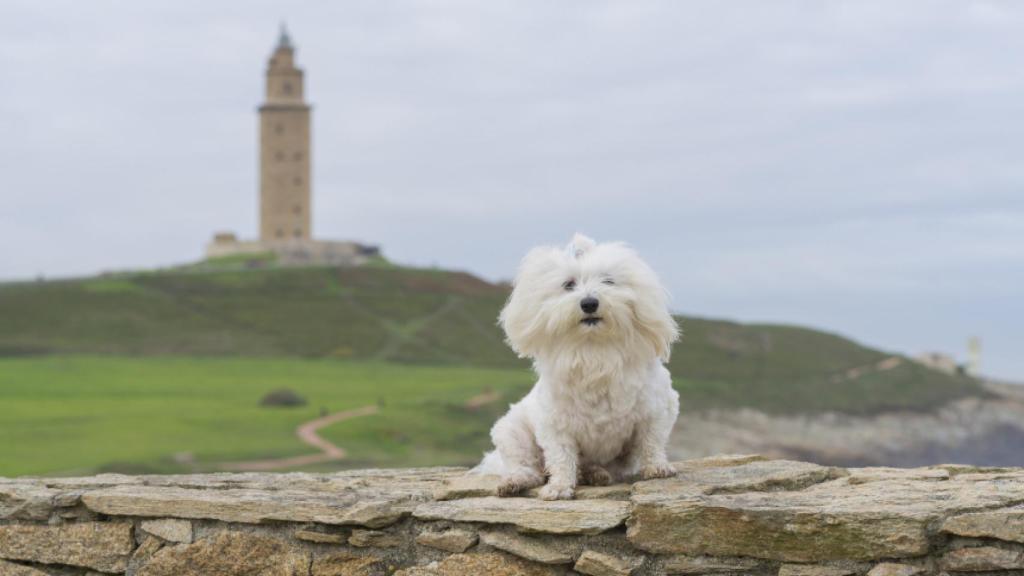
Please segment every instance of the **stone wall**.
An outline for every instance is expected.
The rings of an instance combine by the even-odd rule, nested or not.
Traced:
[[[115,475],[64,479],[0,479],[0,576],[135,574],[142,576],[288,575],[323,576],[396,574],[400,576],[623,575],[904,576],[970,573],[1024,574],[1024,470],[943,466],[905,470],[886,468],[841,469],[754,456],[726,456],[679,462],[677,478],[581,489],[575,501],[545,502],[532,497],[496,498],[494,478],[465,476],[462,469],[377,470],[326,474],[232,474],[136,477]]]

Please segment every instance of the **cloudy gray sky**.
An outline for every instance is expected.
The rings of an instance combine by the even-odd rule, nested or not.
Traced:
[[[681,312],[742,320],[799,323],[836,331],[875,346],[910,353],[934,349],[962,353],[969,335],[983,337],[986,372],[1024,380],[1024,3],[957,0],[900,1],[509,1],[173,2],[4,0],[0,10],[0,278],[71,275],[194,261],[215,229],[256,235],[256,115],[265,64],[283,17],[292,31],[314,109],[314,234],[378,243],[394,261],[469,270],[491,279],[509,277],[523,251],[537,243],[564,242],[574,230],[634,244],[663,275]]]

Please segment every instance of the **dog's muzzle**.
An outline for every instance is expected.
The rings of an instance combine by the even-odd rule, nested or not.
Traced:
[[[590,326],[594,326],[601,322],[601,318],[595,315],[599,306],[599,300],[592,296],[585,296],[580,302],[580,307],[586,316],[581,321],[581,323]]]

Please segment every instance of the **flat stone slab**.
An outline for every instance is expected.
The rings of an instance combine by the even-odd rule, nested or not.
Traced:
[[[248,489],[204,490],[166,486],[120,486],[109,488],[103,488],[83,494],[82,501],[88,509],[106,515],[206,519],[255,524],[271,521],[311,522],[342,525],[359,525],[377,529],[394,523],[416,506],[406,495],[367,495],[368,499],[364,499],[355,494],[336,494],[290,490],[272,491]]]
[[[758,561],[747,558],[718,558],[714,557],[677,555],[668,557],[664,560],[663,567],[666,574],[675,575],[710,574],[737,572],[744,572],[748,573],[757,570]]]
[[[739,462],[725,466],[688,466],[684,463],[675,465],[679,471],[676,477],[636,483],[633,488],[633,495],[651,494],[683,496],[689,495],[787,491],[799,490],[816,484],[848,475],[847,470],[808,463],[782,460]]]
[[[888,562],[882,562],[873,567],[867,574],[867,576],[916,576],[927,571],[926,567],[919,565],[908,564]]]
[[[193,528],[191,523],[187,521],[178,519],[163,519],[155,520],[143,521],[140,526],[142,531],[166,541],[178,543],[188,543],[192,542],[193,536]]]
[[[30,567],[1,560],[0,561],[0,576],[49,576],[47,573]]]
[[[512,498],[484,497],[422,504],[415,508],[413,516],[422,520],[443,520],[492,524],[507,524],[515,526],[524,531],[540,532],[554,534],[597,534],[621,525],[629,515],[630,503],[624,501],[590,500],[546,501],[529,498]]]
[[[987,572],[1009,570],[1019,570],[1024,569],[1024,552],[989,546],[982,546],[957,549],[949,552],[942,558],[941,567],[945,570],[953,572]]]
[[[541,564],[534,564],[511,555],[496,553],[478,554],[455,554],[440,561],[423,566],[411,567],[395,572],[393,576],[564,576],[565,572],[559,567]]]
[[[480,541],[490,546],[529,560],[545,564],[565,564],[572,563],[577,555],[566,547],[546,542],[518,534],[493,531],[485,531],[480,534]]]
[[[460,529],[450,529],[441,531],[425,531],[419,534],[414,540],[417,544],[453,553],[459,553],[464,552],[478,542],[478,535],[471,531]]]
[[[960,536],[986,538],[994,538],[1006,541],[1024,543],[1024,508],[1012,508],[970,513],[960,515],[949,518],[944,521],[941,527],[942,531]]]
[[[628,538],[634,545],[649,552],[721,556],[742,556],[790,562],[812,562],[836,560],[863,560],[920,556],[930,551],[929,525],[956,512],[990,508],[1022,501],[1024,497],[1024,481],[986,478],[972,479],[958,476],[946,481],[936,481],[931,479],[885,480],[863,483],[850,483],[846,478],[819,483],[803,489],[787,491],[711,494],[690,490],[643,491],[632,498],[634,506],[628,522]]]
[[[94,569],[103,572],[122,572],[126,569],[129,556],[134,548],[132,536],[132,524],[128,522],[83,522],[56,526],[42,525],[0,525],[0,558],[46,564],[60,564]]]
[[[245,576],[255,574],[263,576],[308,576],[310,569],[309,555],[289,548],[285,541],[270,537],[228,532],[189,545],[166,547],[156,552],[152,557],[138,572],[138,576],[209,576],[213,575],[234,576]]]
[[[60,492],[32,482],[19,482],[9,481],[0,483],[0,520],[43,520],[47,519],[55,504],[55,499],[59,496]]]
[[[642,559],[634,558],[624,558],[591,550],[586,550],[580,556],[574,566],[575,571],[588,576],[630,576],[637,567],[642,563]]]
[[[783,564],[779,569],[777,576],[851,576],[858,573],[857,567],[849,566],[811,565],[804,564]]]
[[[448,500],[477,497],[498,496],[497,489],[501,481],[500,476],[468,474],[443,481],[439,489],[434,492],[434,499],[439,500]],[[615,500],[625,500],[629,498],[632,490],[629,484],[616,484],[608,486],[578,486],[575,495],[575,499],[580,500],[608,499]],[[534,488],[525,493],[524,496],[536,498],[540,488]]]
[[[885,480],[929,480],[938,481],[947,480],[952,476],[947,468],[935,467],[908,469],[885,467],[867,467],[848,470],[850,483],[864,483]]]

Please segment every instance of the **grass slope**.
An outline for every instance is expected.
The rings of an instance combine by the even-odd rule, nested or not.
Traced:
[[[509,351],[494,320],[507,294],[507,287],[491,284],[464,273],[387,267],[242,270],[192,269],[130,274],[66,281],[0,285],[0,355],[85,354],[144,356],[233,356],[327,358],[428,365],[473,366],[522,370],[526,365]],[[907,361],[888,371],[865,370],[852,379],[842,376],[852,369],[873,366],[890,356],[835,335],[791,326],[749,325],[695,318],[680,318],[686,335],[675,349],[670,368],[683,395],[685,409],[752,407],[779,413],[834,411],[861,414],[903,409],[925,410],[957,398],[984,394],[974,380],[937,373]]]

